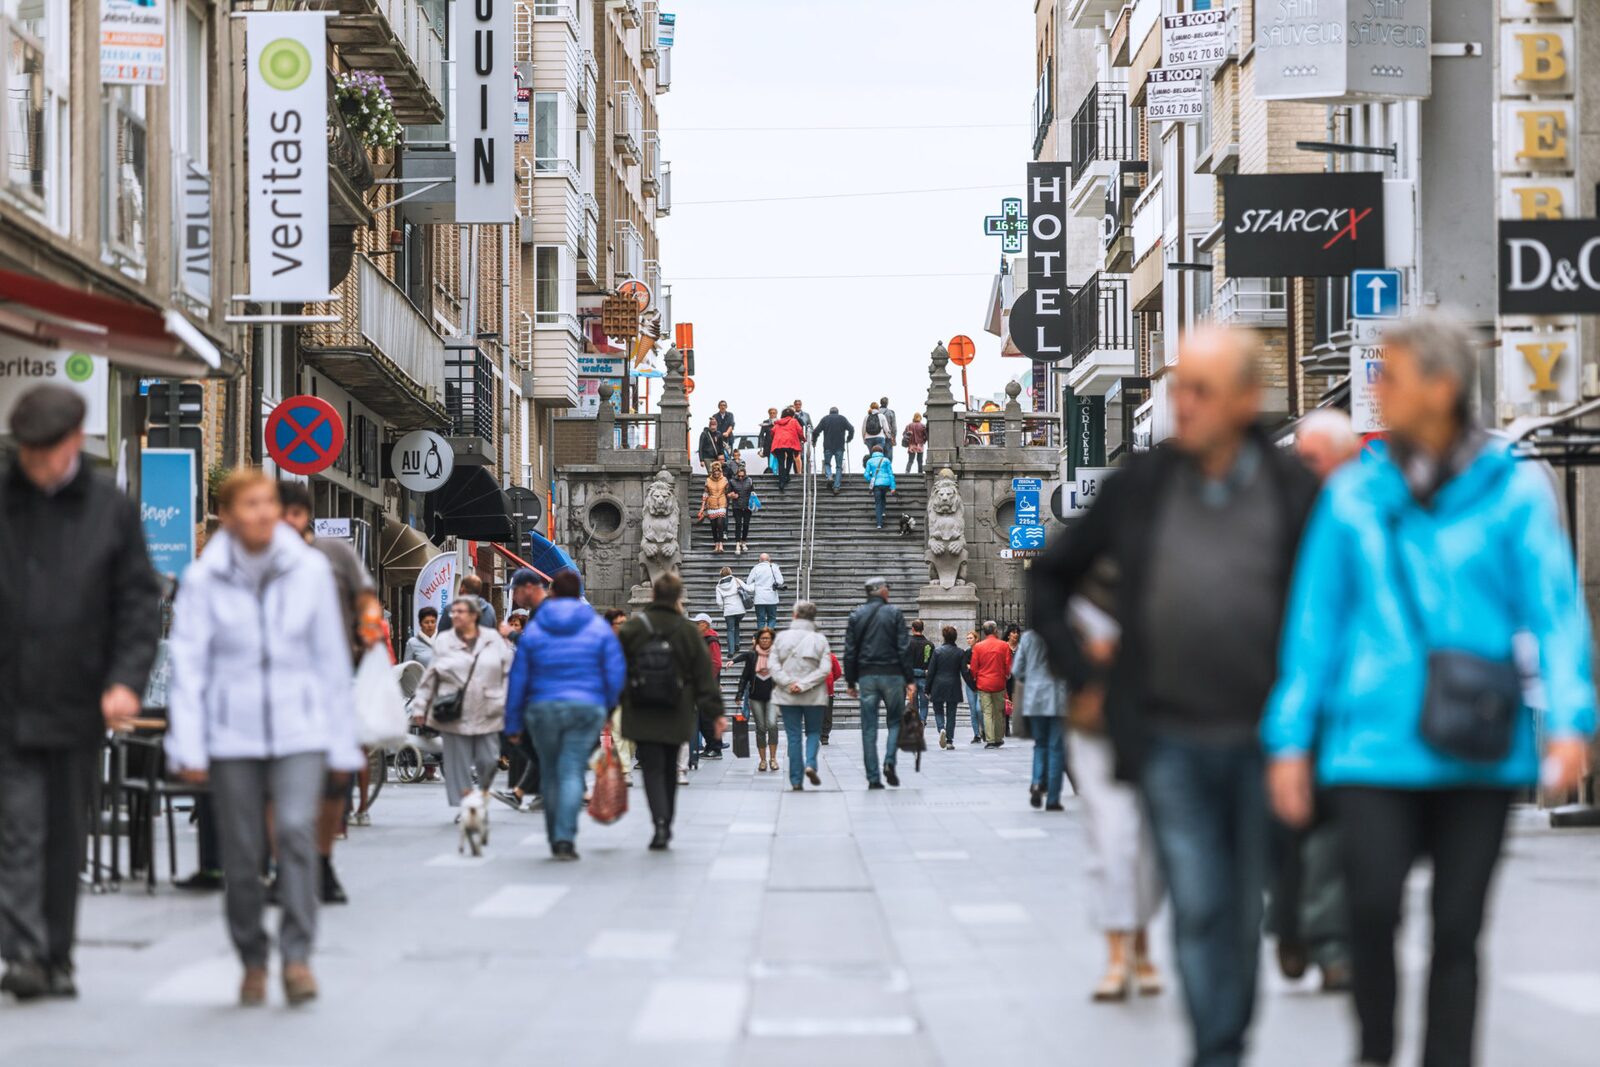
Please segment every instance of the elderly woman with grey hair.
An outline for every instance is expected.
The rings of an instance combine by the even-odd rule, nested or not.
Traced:
[[[820,739],[828,698],[827,682],[831,671],[831,651],[828,639],[816,626],[816,605],[809,601],[798,601],[794,608],[792,626],[777,636],[770,653],[769,666],[773,683],[772,700],[779,708],[786,736],[791,787],[796,791],[803,790],[802,775],[814,786],[819,786],[818,761]],[[804,735],[804,751],[802,768],[802,731]]]
[[[1514,797],[1537,784],[1560,796],[1579,783],[1596,722],[1590,627],[1552,490],[1544,474],[1479,429],[1471,404],[1482,350],[1461,319],[1431,312],[1387,330],[1385,368],[1375,391],[1391,437],[1386,455],[1342,468],[1327,484],[1300,546],[1287,612],[1277,681],[1262,724],[1273,808],[1289,826],[1306,826],[1313,816],[1313,781],[1330,795],[1332,809],[1343,827],[1343,864],[1349,900],[1353,997],[1360,1026],[1360,1063],[1387,1066],[1395,1056],[1397,979],[1394,947],[1409,871],[1422,853],[1433,861],[1432,946],[1423,1065],[1473,1064],[1480,939],[1488,894]],[[1538,673],[1541,708],[1527,706],[1524,675]]]

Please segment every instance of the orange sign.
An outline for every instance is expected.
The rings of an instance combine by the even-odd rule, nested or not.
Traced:
[[[675,346],[681,350],[692,350],[694,346],[694,332],[693,323],[683,322],[675,325]]]
[[[695,384],[692,378],[686,376],[684,379],[684,391],[686,395],[691,394],[694,390]]]
[[[650,288],[645,282],[638,280],[629,280],[618,287],[618,294],[629,297],[636,301],[640,312],[644,312],[650,307],[652,296]]]
[[[964,335],[957,335],[948,342],[947,347],[950,362],[956,366],[965,367],[971,364],[975,358],[975,344],[970,338]]]

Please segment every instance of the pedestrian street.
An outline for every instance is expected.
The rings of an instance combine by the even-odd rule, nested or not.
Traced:
[[[1087,921],[1079,807],[1069,798],[1065,815],[1032,810],[1025,803],[1031,744],[926,752],[920,775],[903,760],[900,790],[865,791],[858,734],[840,731],[822,751],[822,789],[790,793],[786,774],[757,774],[754,760],[705,761],[682,791],[673,850],[651,854],[641,789],[631,790],[632,811],[613,827],[581,821],[576,865],[551,861],[540,817],[496,806],[486,857],[461,858],[440,784],[386,785],[369,827],[355,827],[337,855],[351,904],[321,909],[318,967],[324,995],[305,1009],[286,1010],[275,982],[266,1009],[236,1007],[238,964],[225,937],[220,894],[184,894],[163,880],[153,899],[131,881],[119,893],[84,897],[78,968],[81,1001],[0,1004],[0,1063],[30,1067],[301,1067],[411,1064],[684,1065],[1177,1064],[1187,1046],[1164,918],[1155,947],[1169,990],[1162,996],[1116,1006],[1089,1002],[1104,946]],[[1548,830],[1540,816],[1518,813],[1495,897],[1484,962],[1484,1065],[1591,1064],[1600,1023],[1600,925],[1592,919],[1600,883],[1600,833]],[[1345,1001],[1278,978],[1264,947],[1255,1064],[1347,1065],[1351,1032]],[[1424,961],[1422,923],[1414,922],[1404,936],[1405,1005],[1415,1008]],[[180,875],[193,868],[193,831],[179,822]],[[1414,875],[1410,914],[1420,916],[1428,877]]]

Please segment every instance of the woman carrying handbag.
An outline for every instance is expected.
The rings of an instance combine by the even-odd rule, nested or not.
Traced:
[[[704,485],[701,507],[696,519],[710,521],[713,551],[720,554],[724,551],[723,545],[726,535],[729,495],[729,484],[720,463],[713,463]]]
[[[462,844],[477,856],[489,838],[487,799],[498,765],[505,711],[507,679],[512,659],[512,647],[499,633],[479,626],[479,608],[474,598],[460,597],[449,606],[451,629],[438,633],[434,640],[434,659],[419,682],[412,705],[427,712],[413,715],[412,723],[437,729],[441,736],[447,803],[453,808],[461,807]]]

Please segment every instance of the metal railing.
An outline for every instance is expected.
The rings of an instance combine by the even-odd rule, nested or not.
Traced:
[[[657,131],[646,131],[643,140],[643,160],[641,176],[641,186],[644,194],[654,196],[660,189],[662,163],[660,138]]]
[[[1082,360],[1098,350],[1120,350],[1133,348],[1133,329],[1126,277],[1105,275],[1096,272],[1070,297],[1069,318],[1074,360]]]
[[[662,283],[662,273],[659,261],[652,259],[645,259],[643,269],[643,278],[650,290],[652,299],[651,308],[659,307]]]
[[[444,100],[445,88],[442,70],[442,59],[445,51],[443,34],[439,28],[434,26],[427,12],[427,6],[419,0],[367,0],[368,6],[382,16],[411,59],[423,83],[437,100]]]
[[[1228,278],[1222,283],[1211,309],[1212,319],[1219,324],[1264,327],[1284,327],[1287,323],[1287,286],[1284,278]]]
[[[443,341],[401,290],[368,257],[357,256],[358,326],[361,337],[397,369],[418,384],[429,401],[436,403],[444,388],[445,347]]]
[[[592,49],[586,47],[582,52],[582,65],[579,75],[579,89],[576,101],[576,108],[578,115],[588,117],[592,115],[597,89],[597,67]]]
[[[613,147],[625,158],[634,163],[640,162],[643,137],[643,108],[639,97],[629,82],[621,81],[614,83],[612,125]]]
[[[532,315],[522,310],[518,315],[517,338],[513,358],[518,367],[525,372],[532,372],[534,364],[534,321]]]
[[[642,234],[630,220],[620,219],[615,222],[615,234],[616,252],[613,263],[613,271],[617,277],[627,279],[642,279],[644,271],[644,244]]]
[[[584,224],[579,247],[579,261],[591,281],[596,280],[603,257],[599,244],[599,211],[597,202],[592,193],[584,192],[583,197]]]
[[[656,205],[655,209],[658,216],[666,216],[671,214],[672,200],[672,175],[670,162],[663,162],[661,166],[661,175],[658,190],[655,197]]]
[[[1006,421],[1003,411],[974,413],[968,413],[959,417],[965,445],[1003,447],[1007,440]],[[1023,413],[1020,417],[1019,439],[1022,447],[1038,447],[1059,448],[1062,442],[1060,416],[1048,413]]]
[[[647,67],[652,67],[656,64],[659,53],[658,36],[658,22],[659,0],[642,0],[642,22],[640,33],[641,62]]]
[[[449,350],[444,363],[445,406],[453,436],[474,436],[490,442],[495,442],[495,413],[497,405],[493,365],[488,355],[480,349]]]
[[[1137,159],[1139,150],[1138,108],[1129,105],[1127,86],[1121,83],[1101,83],[1090,88],[1074,115],[1071,127],[1071,175],[1074,185],[1091,164],[1098,161],[1120,161]]]
[[[1053,104],[1054,96],[1053,66],[1055,58],[1051,55],[1040,76],[1033,104],[1033,121],[1034,129],[1033,154],[1037,160],[1054,118]]]
[[[540,20],[559,20],[568,22],[576,33],[579,21],[577,5],[559,0],[532,0],[532,6],[534,17]]]

